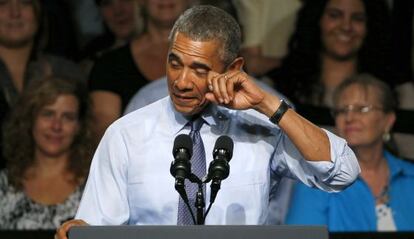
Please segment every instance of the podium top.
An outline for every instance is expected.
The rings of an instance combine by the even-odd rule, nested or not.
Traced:
[[[200,226],[163,226],[160,225],[156,226],[90,226],[74,227],[69,230],[69,239],[108,239],[112,238],[121,239],[129,239],[133,238],[146,239],[191,239],[195,238],[200,239],[231,239],[235,238],[240,239],[328,239],[328,232],[326,227],[322,226],[286,226],[288,225],[276,226],[237,225],[227,226],[210,225]]]

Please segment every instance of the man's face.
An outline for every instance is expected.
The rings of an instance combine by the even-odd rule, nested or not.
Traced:
[[[180,33],[177,33],[170,47],[167,62],[167,74],[169,93],[176,110],[186,115],[193,115],[199,113],[208,103],[204,95],[208,92],[207,80],[210,70],[222,74],[226,67],[220,57],[221,44],[216,41],[194,41]]]

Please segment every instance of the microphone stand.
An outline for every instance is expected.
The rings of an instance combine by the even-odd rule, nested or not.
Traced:
[[[204,225],[204,214],[205,202],[203,192],[203,185],[202,183],[198,183],[198,191],[196,195],[196,199],[195,204],[197,211],[197,225]]]
[[[205,217],[204,214],[205,202],[203,190],[203,181],[198,178],[195,174],[191,173],[189,177],[189,180],[193,183],[197,183],[198,187],[198,190],[196,194],[195,207],[196,207],[197,219],[195,223],[195,224],[200,225],[204,225],[204,221]]]

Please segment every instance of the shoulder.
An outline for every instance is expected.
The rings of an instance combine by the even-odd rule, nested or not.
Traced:
[[[403,109],[411,110],[414,109],[414,85],[412,81],[408,82],[398,85],[395,89],[397,93],[399,102],[399,107]]]
[[[135,130],[142,130],[147,129],[151,126],[157,125],[157,123],[162,123],[159,121],[165,117],[163,117],[168,109],[169,100],[168,102],[169,97],[165,97],[153,103],[132,112],[120,118],[113,123],[107,130],[114,131],[119,131],[119,132]]]
[[[333,195],[333,194],[326,192],[317,188],[315,188],[308,186],[301,182],[297,182],[294,186],[294,196],[295,198],[299,198],[300,200],[304,200],[308,201],[311,198],[325,199],[325,200],[330,196],[328,195]]]
[[[107,52],[97,59],[91,70],[90,75],[90,79],[99,81],[103,79],[108,79],[113,80],[114,77],[120,80],[126,79],[129,80],[131,79],[136,80],[136,78],[142,78],[146,79],[139,70],[136,65],[130,51],[130,45],[128,44],[121,47]]]
[[[86,82],[86,75],[77,64],[70,60],[59,56],[48,54],[46,54],[41,57],[46,61],[45,63],[49,65],[50,69],[51,72],[55,75],[75,80],[79,80],[83,82]]]
[[[388,161],[392,170],[397,170],[399,169],[405,172],[410,174],[410,175],[414,176],[414,163],[413,161],[397,157],[398,156],[393,155],[387,151],[386,150],[384,154]]]
[[[133,96],[128,105],[125,111],[125,114],[129,113],[137,109],[141,108],[154,102],[166,96],[168,96],[168,86],[167,82],[166,77],[151,82],[144,86]]]
[[[119,61],[124,62],[129,59],[130,59],[131,55],[130,48],[130,44],[125,44],[127,45],[111,50],[110,50],[101,55],[97,60],[96,64],[97,66],[104,65],[112,63],[117,63]]]

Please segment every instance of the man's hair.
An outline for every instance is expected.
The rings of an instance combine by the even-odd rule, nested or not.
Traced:
[[[240,27],[234,18],[224,11],[216,7],[205,5],[200,6],[195,6],[187,10],[178,18],[173,27],[170,34],[169,39],[170,45],[178,33],[182,34],[194,41],[210,41],[215,40],[221,43],[220,57],[226,66],[232,62],[237,56],[239,52],[241,41],[241,32]]]

